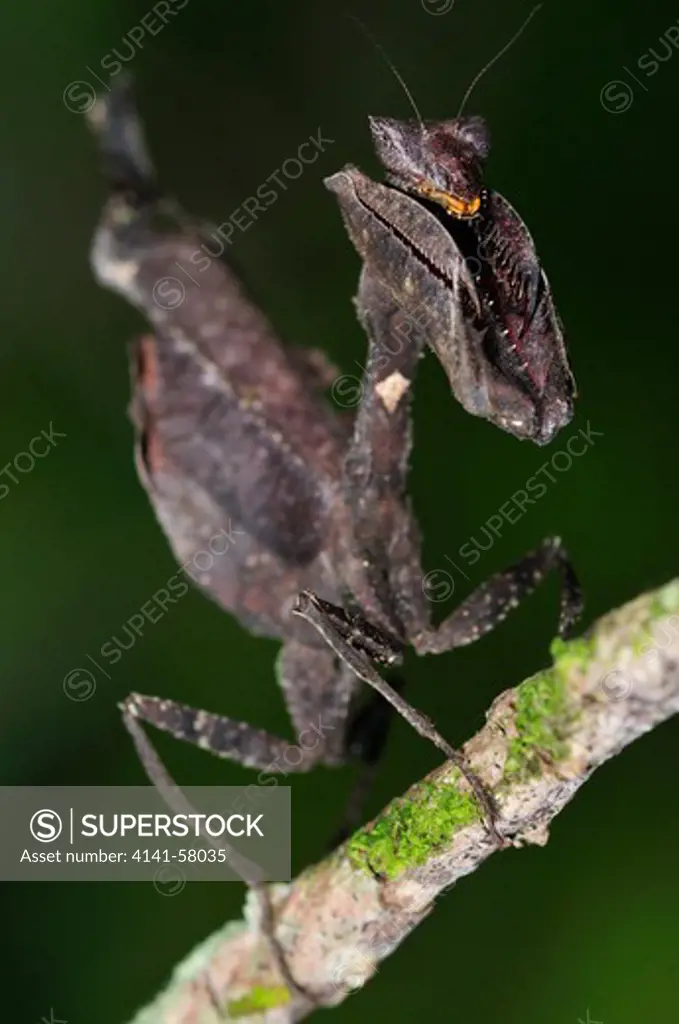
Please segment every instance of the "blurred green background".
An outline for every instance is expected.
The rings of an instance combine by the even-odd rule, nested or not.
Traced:
[[[92,698],[77,704],[64,696],[62,677],[97,651],[175,570],[132,466],[125,345],[144,324],[120,299],[96,287],[88,268],[88,246],[105,193],[82,115],[66,108],[62,93],[76,79],[95,85],[105,54],[131,52],[123,38],[151,7],[151,3],[24,0],[3,10],[1,203],[2,250],[0,464],[5,465],[50,423],[67,437],[0,501],[1,609],[0,763],[2,784],[138,784],[144,781],[115,705],[131,689],[172,696],[288,734],[289,727],[273,676],[274,642],[252,638],[195,591],[181,601],[102,677]],[[488,180],[514,202],[532,229],[565,323],[580,394],[576,421],[546,450],[518,441],[461,412],[433,358],[424,361],[416,390],[416,437],[412,489],[425,536],[427,568],[441,567],[587,421],[603,435],[476,564],[441,613],[487,576],[554,531],[563,536],[581,574],[588,601],[586,621],[679,573],[677,439],[679,352],[671,310],[676,307],[676,106],[679,54],[657,41],[679,18],[677,5],[616,0],[552,2],[479,85],[467,110],[487,117],[494,138]],[[372,984],[331,1013],[335,1021],[438,1019],[509,1024],[574,1024],[587,1013],[606,1024],[677,1019],[679,876],[676,790],[679,722],[658,729],[601,771],[556,821],[549,846],[498,856],[442,899],[435,912],[382,968]],[[189,209],[222,222],[318,127],[335,142],[231,248],[238,267],[284,338],[324,348],[350,374],[364,347],[351,305],[359,264],[321,178],[351,161],[377,174],[366,122],[368,113],[408,116],[408,101],[379,56],[338,6],[305,0],[240,4],[190,0],[155,38],[148,32],[131,61],[154,153],[167,181]],[[175,960],[241,907],[239,885],[192,884],[171,900],[147,885],[3,885],[3,1003],[12,1020],[34,1022],[51,1012],[71,1023],[121,1024],[160,986]],[[394,60],[427,118],[452,116],[474,73],[504,45],[529,11],[527,3],[459,0],[444,14],[445,0],[350,3]],[[408,664],[409,693],[453,743],[472,735],[494,695],[546,663],[558,606],[553,580],[494,634],[464,651]],[[351,768],[293,779],[294,868],[317,859],[336,823],[354,773]],[[369,808],[372,813],[438,762],[434,750],[398,721]],[[181,782],[247,783],[250,774],[160,736],[159,746]],[[652,75],[636,63],[652,47],[666,59]]]

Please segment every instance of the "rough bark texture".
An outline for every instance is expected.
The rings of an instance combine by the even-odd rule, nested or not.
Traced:
[[[254,1023],[282,1024],[303,1019],[318,1005],[337,1005],[374,975],[378,966],[432,910],[436,896],[476,868],[495,850],[468,789],[456,770],[445,764],[400,797],[323,862],[303,872],[292,884],[270,886],[278,941],[301,992],[291,992],[259,927],[259,902],[251,896],[247,899],[243,921],[227,924],[198,947],[176,969],[165,991],[135,1017],[133,1024],[217,1024],[220,1020],[246,1018]],[[554,666],[501,695],[487,712],[487,723],[464,747],[470,762],[494,794],[500,812],[499,829],[510,845],[547,842],[549,824],[597,767],[679,709],[679,579],[654,592],[646,594],[599,620],[583,638],[553,645]]]

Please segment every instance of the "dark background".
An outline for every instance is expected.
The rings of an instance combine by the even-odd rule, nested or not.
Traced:
[[[290,735],[273,672],[275,643],[254,638],[194,591],[140,638],[84,703],[66,699],[61,680],[100,648],[175,570],[132,466],[125,345],[143,323],[120,299],[96,287],[88,268],[88,246],[105,193],[82,115],[64,106],[63,89],[99,66],[152,4],[23,1],[3,11],[0,230],[2,245],[0,464],[9,462],[50,422],[67,437],[1,500],[0,780],[4,784],[138,784],[144,781],[115,706],[130,689],[168,695]],[[477,562],[468,582],[456,575],[454,601],[548,533],[561,533],[580,571],[588,600],[586,621],[678,573],[677,389],[679,353],[672,313],[676,308],[676,108],[679,56],[675,53],[650,77],[636,63],[679,18],[677,5],[552,0],[478,87],[467,110],[487,117],[494,141],[487,177],[517,205],[532,229],[565,322],[580,393],[576,420],[544,451],[462,413],[433,357],[424,362],[416,389],[416,437],[412,489],[426,540],[426,567],[442,566],[587,421],[604,436]],[[549,847],[497,856],[447,896],[365,990],[331,1013],[336,1021],[437,1019],[510,1024],[574,1024],[587,1013],[607,1024],[676,1019],[679,891],[676,783],[679,725],[666,723],[599,773],[555,823]],[[364,345],[351,305],[359,264],[321,178],[351,161],[377,174],[366,122],[369,112],[408,117],[407,99],[371,44],[335,5],[311,2],[235,4],[192,0],[155,38],[149,35],[131,62],[157,162],[186,207],[221,223],[318,127],[335,142],[238,241],[232,252],[251,289],[286,339],[323,348],[349,373]],[[70,1023],[122,1024],[161,984],[173,964],[239,908],[244,897],[239,885],[194,884],[168,899],[146,884],[3,886],[3,1001],[17,1021],[35,1022],[53,1009]],[[426,118],[453,116],[474,73],[504,45],[528,12],[527,3],[457,0],[449,14],[429,14],[418,0],[351,3],[400,69]],[[493,696],[546,663],[558,606],[553,581],[482,644],[440,658],[408,662],[410,694],[454,743],[473,734]],[[321,770],[293,781],[295,870],[318,858],[339,814],[353,772]],[[371,804],[372,813],[438,762],[434,750],[398,721]],[[185,783],[247,783],[249,773],[170,741],[159,744],[177,777]],[[618,78],[632,86],[630,109],[613,114],[602,107],[600,90]],[[616,109],[624,102],[618,85],[607,95]]]

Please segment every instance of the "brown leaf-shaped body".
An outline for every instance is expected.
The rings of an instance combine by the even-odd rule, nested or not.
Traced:
[[[338,601],[340,587],[324,554],[342,528],[341,501],[337,493],[347,429],[309,383],[297,358],[290,358],[259,311],[251,304],[227,267],[218,260],[206,260],[200,236],[169,203],[161,209],[136,208],[123,195],[110,199],[92,251],[98,278],[130,298],[148,316],[154,331],[138,342],[132,356],[133,390],[131,413],[138,432],[137,466],[179,561],[221,605],[235,612],[249,628],[275,636],[297,631],[312,636],[305,624],[289,614],[295,593],[307,587]],[[201,271],[195,269],[199,257],[206,261]]]
[[[129,88],[124,82],[96,102],[89,116],[101,149],[112,190],[93,242],[91,261],[100,282],[121,294],[141,311],[153,329],[136,344],[132,359],[133,393],[131,412],[137,431],[137,467],[178,560],[202,588],[253,631],[322,646],[320,635],[291,611],[298,593],[309,589],[325,600],[358,608],[376,625],[397,636],[401,627],[383,583],[385,575],[357,533],[344,470],[351,432],[346,411],[336,411],[322,395],[330,380],[326,361],[283,344],[248,297],[227,264],[214,255],[214,236],[207,242],[208,227],[187,216],[157,185]],[[404,497],[400,490],[380,499],[387,522],[391,502],[401,522]],[[399,530],[412,531],[409,521]]]

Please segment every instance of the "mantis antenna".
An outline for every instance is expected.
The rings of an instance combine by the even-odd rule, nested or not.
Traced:
[[[402,88],[411,106],[415,113],[421,128],[424,128],[424,123],[422,117],[413,97],[404,79],[380,43],[376,41],[363,22],[355,15],[351,12],[345,11],[346,16],[353,20],[380,55]]]
[[[499,58],[505,54],[522,34],[532,19],[536,15],[543,5],[540,3],[533,8],[523,23],[513,36],[497,54],[477,73],[464,95],[456,116],[460,117],[464,107],[477,83]]]
[[[421,128],[424,128],[424,122],[413,96],[404,79],[380,43],[374,38],[365,25],[356,15],[349,11],[344,11],[345,15],[353,20],[380,55],[402,88],[416,116]],[[520,27],[502,48],[475,76],[466,91],[459,107],[456,117],[460,117],[469,97],[480,80],[496,61],[506,53],[524,32],[530,22],[544,4],[540,3],[534,6]]]

